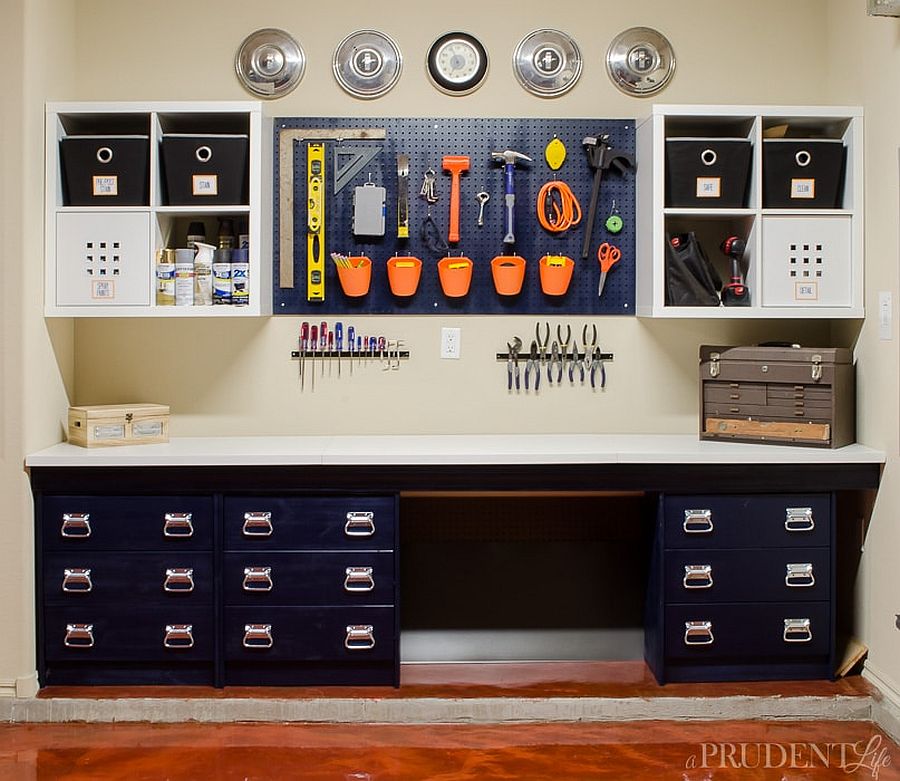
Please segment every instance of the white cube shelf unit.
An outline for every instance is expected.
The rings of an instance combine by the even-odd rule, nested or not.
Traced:
[[[637,176],[636,315],[646,317],[697,318],[864,318],[863,149],[863,111],[858,107],[654,105],[649,116],[637,124],[636,139],[639,161]],[[681,139],[747,139],[752,149],[746,201],[740,206],[728,207],[693,205],[689,208],[666,205],[666,140]],[[838,140],[846,149],[841,189],[834,208],[804,208],[802,196],[788,207],[768,207],[764,195],[764,139],[782,137]],[[693,232],[724,281],[730,278],[730,261],[720,250],[721,241],[731,234],[747,240],[743,269],[750,294],[750,306],[669,306],[666,302],[666,248],[670,235]]]
[[[46,105],[45,316],[55,317],[251,317],[271,314],[271,193],[263,191],[264,172],[271,171],[271,121],[264,117],[261,103],[256,101],[204,102],[87,102],[53,103]],[[237,235],[239,224],[245,224],[249,242],[248,305],[196,306],[158,306],[156,302],[156,255],[158,249],[186,247],[187,230],[192,222],[203,222],[209,242],[215,245],[219,220],[231,219]],[[60,150],[61,139],[86,136],[114,137],[143,136],[149,140],[149,177],[138,205],[108,205],[101,196],[84,205],[66,205],[63,162]],[[246,193],[233,202],[204,203],[201,197],[186,205],[168,205],[161,143],[164,136],[172,134],[207,136],[247,136]],[[94,180],[92,197],[102,191],[104,183]],[[114,192],[119,185],[112,176]]]

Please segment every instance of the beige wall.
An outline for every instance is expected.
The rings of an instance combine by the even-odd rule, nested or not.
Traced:
[[[73,0],[75,43],[55,54],[74,77],[67,91],[52,80],[21,98],[29,113],[42,100],[247,99],[233,73],[233,54],[245,34],[264,26],[282,27],[298,37],[310,58],[304,81],[291,95],[266,105],[272,116],[331,115],[537,116],[638,118],[649,110],[650,101],[625,97],[606,78],[602,59],[609,41],[620,30],[643,23],[660,29],[671,39],[678,57],[678,72],[660,103],[866,103],[869,143],[880,126],[883,138],[875,150],[867,148],[868,189],[893,203],[869,212],[868,306],[879,288],[896,291],[896,144],[888,131],[896,109],[879,109],[877,100],[889,100],[890,81],[863,89],[866,65],[853,65],[858,82],[840,72],[854,57],[843,28],[896,57],[896,40],[866,21],[862,2],[810,0],[701,0],[554,4],[526,0],[514,6],[458,0],[446,16],[431,4],[402,0],[385,4],[345,0],[336,14],[313,13],[302,3],[175,2],[125,3],[114,0]],[[604,348],[617,354],[603,395],[565,387],[537,398],[506,396],[504,369],[490,358],[514,333],[530,338],[533,317],[354,317],[358,330],[403,338],[414,357],[399,373],[383,374],[375,367],[340,383],[320,384],[315,394],[299,394],[296,365],[286,358],[295,341],[300,317],[286,317],[255,321],[81,320],[74,323],[74,349],[68,343],[68,322],[50,324],[51,340],[34,310],[41,295],[34,279],[40,261],[38,240],[23,253],[26,332],[39,348],[27,365],[26,387],[36,389],[47,379],[50,388],[24,403],[28,448],[53,438],[66,409],[61,384],[74,376],[74,400],[83,404],[145,399],[170,403],[175,435],[484,431],[599,432],[693,432],[696,427],[696,358],[698,345],[788,338],[810,344],[828,342],[833,328],[821,322],[653,321],[612,317],[598,319]],[[525,32],[550,25],[572,33],[582,47],[586,65],[580,85],[562,99],[539,101],[518,88],[511,71],[509,55]],[[392,34],[405,54],[404,74],[396,88],[382,99],[366,102],[349,99],[335,83],[329,67],[333,48],[347,33],[369,26]],[[424,50],[439,34],[455,27],[478,34],[493,56],[490,76],[482,88],[466,98],[450,98],[435,91],[424,76]],[[860,426],[866,442],[895,451],[897,434],[895,343],[881,343],[868,325],[860,343],[862,394],[867,402]],[[0,649],[0,681],[29,673],[32,627],[27,618],[13,648]],[[886,676],[900,681],[900,660],[889,633],[878,628],[887,597],[868,613],[872,635],[885,648],[874,653]],[[439,330],[444,325],[462,326],[462,361],[438,360]],[[40,181],[35,124],[20,131],[28,173]],[[870,592],[892,588],[888,562],[872,560],[867,571]],[[59,36],[73,28],[58,21],[45,0],[31,13]],[[15,553],[20,569],[30,566],[30,534],[19,528]],[[22,221],[34,228],[41,206],[28,186]],[[885,491],[872,531],[889,541]],[[855,341],[858,323],[834,328],[849,345]],[[14,590],[23,613],[31,594],[27,580]],[[869,411],[868,399],[886,407],[885,426]],[[21,385],[7,377],[3,384],[22,396]],[[835,45],[821,45],[828,34]]]

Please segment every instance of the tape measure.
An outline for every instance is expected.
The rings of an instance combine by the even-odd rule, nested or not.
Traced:
[[[307,147],[307,191],[308,195],[307,210],[307,301],[325,301],[325,274],[324,251],[325,234],[324,214],[325,198],[324,181],[325,145],[320,143],[309,143]]]

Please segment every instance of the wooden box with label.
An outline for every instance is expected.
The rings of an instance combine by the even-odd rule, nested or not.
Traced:
[[[122,404],[116,405],[70,406],[68,413],[68,441],[72,444],[88,447],[162,443],[169,441],[169,425],[170,409],[168,405],[152,404]]]
[[[751,346],[733,347],[700,346],[700,438],[837,448],[855,442],[855,375],[851,351],[846,348],[813,348],[794,346]]]

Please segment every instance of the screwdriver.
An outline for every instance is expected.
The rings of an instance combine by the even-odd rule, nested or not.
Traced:
[[[315,386],[315,357],[318,344],[318,327],[313,324],[310,330],[310,340],[309,340],[311,356],[311,389],[314,390]]]
[[[325,361],[324,356],[325,356],[328,342],[328,335],[327,322],[323,320],[320,325],[319,340],[319,349],[322,354],[321,367],[321,374],[324,378]]]
[[[351,376],[353,373],[353,360],[354,356],[355,334],[355,329],[352,325],[348,327],[348,348],[350,355],[350,370]]]
[[[334,352],[335,344],[334,340],[335,334],[333,330],[328,333],[328,350],[329,358],[334,358]],[[330,377],[332,373],[333,360],[329,360],[328,365],[328,373]]]
[[[361,366],[362,359],[363,345],[363,338],[360,334],[356,338],[356,347],[355,347],[357,355],[358,364]]]
[[[309,323],[305,320],[301,325],[299,341],[300,357],[300,370],[301,390],[303,390],[305,382],[305,375],[304,366],[306,354],[308,349],[309,331]]]
[[[337,370],[338,378],[341,378],[341,354],[343,350],[343,325],[341,321],[337,321],[335,324],[335,344],[337,352]]]

